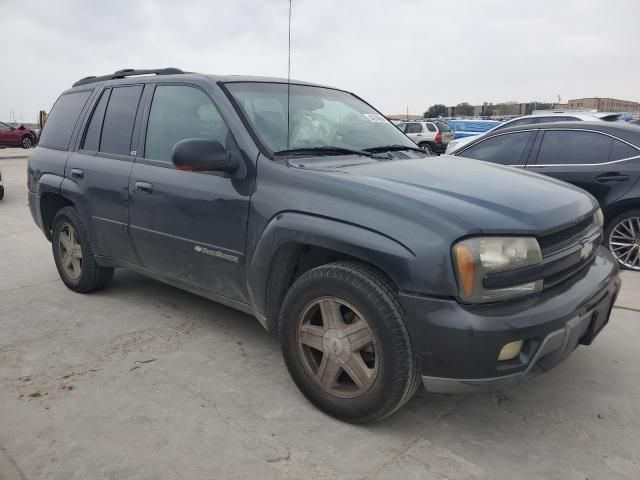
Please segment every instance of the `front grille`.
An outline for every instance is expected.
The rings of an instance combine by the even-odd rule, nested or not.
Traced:
[[[538,238],[543,256],[543,272],[544,288],[550,288],[574,276],[593,261],[597,250],[602,242],[602,230],[596,223],[592,215],[571,226]]]
[[[593,216],[589,216],[578,223],[550,234],[538,237],[538,242],[542,251],[543,255],[559,251],[575,242],[576,238],[588,233],[595,225]]]

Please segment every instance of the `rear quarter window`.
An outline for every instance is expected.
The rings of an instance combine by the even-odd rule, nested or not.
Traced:
[[[72,134],[78,120],[80,114],[89,97],[91,90],[66,93],[60,96],[54,105],[48,117],[39,142],[40,146],[53,149],[64,150],[68,149]]]
[[[609,157],[609,161],[613,161],[625,159],[638,156],[640,152],[636,149],[627,144],[617,140],[614,140],[610,153]]]

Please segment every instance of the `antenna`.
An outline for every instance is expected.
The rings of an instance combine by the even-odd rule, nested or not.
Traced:
[[[288,32],[288,61],[287,84],[287,149],[291,148],[290,147],[290,83],[291,61],[291,22],[292,4],[292,0],[289,0]]]

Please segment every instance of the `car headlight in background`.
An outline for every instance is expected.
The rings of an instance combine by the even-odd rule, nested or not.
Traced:
[[[453,255],[459,286],[461,300],[467,303],[485,303],[517,298],[541,291],[543,287],[543,280],[538,280],[501,288],[489,289],[484,286],[483,281],[488,274],[510,271],[542,263],[542,254],[536,238],[530,237],[475,237],[462,240],[456,243],[453,248]]]
[[[600,208],[595,212],[594,216],[595,220],[602,229],[604,226],[604,217],[601,209]]]

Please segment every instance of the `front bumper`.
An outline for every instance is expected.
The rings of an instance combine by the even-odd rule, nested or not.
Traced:
[[[589,344],[607,322],[620,287],[618,268],[611,254],[603,247],[599,247],[592,263],[568,280],[537,295],[520,300],[486,305],[464,305],[449,299],[438,299],[401,294],[400,299],[407,316],[407,322],[414,350],[418,355],[423,383],[428,391],[448,393],[493,389],[517,383],[525,377],[554,367],[566,359],[579,344]],[[524,345],[520,355],[512,360],[497,362],[499,353],[504,344],[523,339]]]

